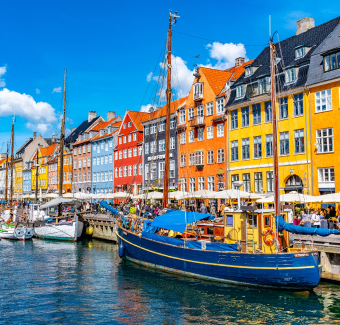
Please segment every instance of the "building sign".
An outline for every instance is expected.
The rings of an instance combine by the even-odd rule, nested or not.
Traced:
[[[165,159],[165,154],[163,155],[157,155],[148,157],[148,161],[156,160]],[[170,153],[170,158],[172,158],[172,153]]]

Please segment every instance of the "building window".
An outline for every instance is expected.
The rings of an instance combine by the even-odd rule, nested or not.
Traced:
[[[159,179],[164,179],[165,163],[166,162],[159,162]]]
[[[280,155],[288,155],[289,153],[289,132],[281,132],[280,135]]]
[[[203,177],[198,177],[198,188],[199,192],[201,190],[205,190],[205,178]]]
[[[149,154],[149,143],[145,143],[145,154]]]
[[[143,171],[143,164],[139,164],[139,175],[142,175]]]
[[[148,180],[149,178],[149,166],[147,163],[145,166],[145,180]]]
[[[181,181],[181,189],[179,190],[186,192],[187,190],[187,182],[186,178],[182,178]]]
[[[186,121],[186,116],[185,109],[181,109],[180,112],[180,124],[184,124]]]
[[[77,174],[74,174],[74,182],[77,182]]]
[[[304,153],[305,150],[304,145],[304,129],[299,129],[301,130],[295,130],[294,133],[295,151],[295,153]]]
[[[332,98],[331,89],[327,89],[329,90],[326,90],[318,92],[315,93],[315,100],[316,112],[320,112],[325,111],[332,110]]]
[[[189,156],[189,166],[194,166],[196,162],[195,157],[195,153],[190,153]]]
[[[268,171],[270,172],[266,172],[267,184],[267,192],[273,192],[274,190],[274,184],[273,175],[273,171]]]
[[[145,135],[149,135],[149,126],[145,126],[144,131]]]
[[[127,158],[127,152],[126,148],[123,152],[123,157],[126,158]]]
[[[273,155],[273,135],[271,134],[267,135],[266,136],[266,157],[272,157]]]
[[[159,124],[159,132],[165,131],[166,121],[167,120],[162,120]]]
[[[152,123],[150,126],[150,134],[155,134],[157,129],[157,123]]]
[[[170,150],[176,149],[175,148],[175,137],[171,137],[170,140]]]
[[[194,133],[195,131],[194,130],[190,130],[188,133],[189,137],[189,143],[193,143],[194,141]]]
[[[335,69],[340,68],[340,52],[339,52],[329,55],[325,56],[324,59],[324,70],[327,71]]]
[[[231,161],[237,161],[238,159],[238,140],[234,141],[231,141]]]
[[[198,133],[197,135],[198,141],[203,141],[204,139],[204,132],[203,134],[204,130],[203,128],[198,128]]]
[[[217,113],[216,113],[217,115],[224,114],[224,100],[225,99],[221,98],[216,101],[217,103]]]
[[[260,124],[261,122],[261,104],[255,104],[257,105],[252,105],[253,115],[253,124]]]
[[[224,135],[224,125],[223,123],[219,123],[218,125],[217,123],[217,137],[223,137]]]
[[[262,156],[262,141],[261,136],[256,136],[258,137],[254,137],[253,142],[254,140],[254,158],[261,158]]]
[[[194,95],[194,100],[197,99],[202,98],[203,96],[203,83],[198,83],[194,84],[194,90],[193,97]]]
[[[122,151],[119,151],[119,159],[122,159]]]
[[[171,178],[175,178],[175,160],[170,160],[169,173],[169,177]]]
[[[249,66],[245,68],[245,77],[248,77],[253,74],[253,67]]]
[[[300,47],[295,49],[295,59],[297,59],[301,58],[305,55],[306,51],[305,53],[305,47],[303,46]]]
[[[214,191],[215,189],[215,181],[214,176],[208,176],[208,190],[210,191]]]
[[[285,83],[289,83],[294,82],[297,78],[296,72],[296,68],[290,68],[285,71]]]
[[[189,108],[188,111],[188,121],[190,121],[194,119],[194,108]]]
[[[332,152],[334,151],[333,144],[333,129],[331,128],[327,128],[325,129],[320,129],[316,131],[317,145],[317,153],[325,153]]]
[[[272,113],[271,102],[269,101],[267,102],[265,102],[265,122],[271,122],[272,120]]]
[[[176,128],[175,127],[175,117],[174,117],[170,119],[170,129]]]
[[[195,177],[190,177],[189,180],[190,192],[195,192]]]
[[[165,151],[165,139],[161,140],[159,140],[159,151],[161,152]]]
[[[143,148],[144,147],[140,146],[138,148],[138,155],[141,156],[142,154]]]
[[[122,144],[122,137],[119,137],[119,144]]]
[[[197,116],[204,116],[203,107],[203,105],[199,105],[198,107],[197,105]]]
[[[136,157],[137,155],[137,147],[133,148],[133,156]]]
[[[157,164],[155,163],[151,163],[151,180],[156,180],[157,178]]]
[[[303,93],[298,93],[300,94],[295,94],[293,97],[294,117],[295,116],[302,116],[303,114]]]
[[[126,129],[126,123],[123,124],[123,129]]]
[[[116,151],[114,155],[115,155],[115,160],[118,160],[118,152]]]
[[[206,115],[208,116],[213,115],[213,102],[210,102],[206,104]]]
[[[238,111],[237,109],[230,112],[231,119],[230,117],[231,123],[231,129],[234,130],[232,129],[237,129],[238,127]]]
[[[122,177],[122,167],[119,167],[119,177]]]
[[[240,85],[236,87],[236,98],[240,98],[244,96],[244,85]]]
[[[210,164],[214,164],[214,150],[211,150],[207,151],[207,163]]]
[[[254,173],[255,188],[255,192],[259,193],[262,192],[263,188],[262,178],[262,174],[261,172],[258,172]]]
[[[150,142],[150,153],[155,153],[157,148],[155,147],[157,147],[156,142],[155,140],[154,142]]]
[[[137,141],[137,132],[136,132],[134,133],[133,134],[133,141]]]
[[[284,119],[288,118],[288,97],[282,97],[284,98],[279,98],[279,117],[280,119]]]
[[[250,177],[250,173],[244,173],[246,174],[242,174],[243,186],[243,190],[247,192],[250,192],[251,190]]]
[[[127,166],[125,166],[123,167],[124,173],[124,177],[128,176],[127,175]]]
[[[186,166],[186,154],[181,154],[181,158],[180,161],[181,165],[179,166],[184,167]]]
[[[319,182],[324,182],[322,183],[329,182],[335,182],[334,169],[335,168],[319,168],[318,171],[318,178]]]
[[[128,137],[128,142],[131,142],[131,134],[129,134]]]
[[[224,149],[218,149],[217,152],[217,163],[223,163],[224,161]]]
[[[118,178],[118,168],[115,168],[115,178]],[[93,173],[94,175],[96,174],[94,173]]]
[[[185,144],[186,142],[186,133],[184,132],[183,131],[180,135],[180,142],[181,144]]]
[[[233,174],[235,175],[231,175],[232,188],[235,189],[236,189],[236,187],[234,183],[239,181],[239,175],[237,174]]]
[[[242,160],[246,160],[250,159],[250,143],[249,138],[244,138],[246,139],[242,139]]]
[[[195,154],[195,165],[204,165],[204,152],[202,151],[196,151]]]
[[[246,127],[249,126],[249,107],[245,107],[241,109],[242,113],[242,127]]]

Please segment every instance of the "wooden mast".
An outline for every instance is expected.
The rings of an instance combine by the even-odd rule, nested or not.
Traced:
[[[14,167],[14,123],[15,119],[14,116],[12,122],[11,141],[11,176],[10,195],[10,203],[11,215],[10,219],[12,222],[13,218],[12,210],[13,204],[13,185],[14,171],[13,173]]]
[[[8,162],[9,164],[8,159],[8,149],[9,151],[8,145],[8,141],[7,143],[6,160],[6,169],[5,186],[5,200],[7,205],[8,195]]]
[[[170,107],[172,94],[171,81],[171,68],[172,70],[171,61],[171,49],[172,25],[176,23],[177,13],[173,14],[170,10],[169,20],[168,37],[168,44],[167,63],[168,67],[167,76],[167,86],[166,95],[167,99],[166,114],[165,152],[165,163],[164,176],[163,199],[163,208],[166,208],[168,203],[169,178],[169,167],[170,145]]]
[[[65,112],[66,92],[66,67],[64,70],[64,85],[63,104],[63,114],[61,127],[60,142],[60,160],[59,179],[59,196],[62,197],[63,185],[63,171],[64,161],[63,163],[64,157],[64,147],[65,127]]]
[[[272,115],[273,137],[273,169],[274,191],[274,197],[275,215],[278,216],[280,215],[280,207],[279,184],[278,161],[277,131],[277,125],[276,102],[276,96],[275,73],[275,48],[273,42],[273,37],[270,40],[270,53],[271,75],[271,97]]]

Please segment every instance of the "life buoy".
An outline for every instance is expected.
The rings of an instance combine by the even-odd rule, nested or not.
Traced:
[[[270,246],[272,246],[274,244],[274,240],[275,236],[274,235],[274,231],[270,228],[268,229],[266,229],[263,233],[263,239],[265,243],[266,244]],[[271,236],[272,237],[268,239],[267,236],[269,233]]]

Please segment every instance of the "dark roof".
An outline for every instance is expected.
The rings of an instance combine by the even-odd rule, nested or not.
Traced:
[[[24,152],[27,147],[33,140],[33,138],[29,138],[17,151],[15,155],[15,159],[20,158],[21,156]]]
[[[310,59],[315,50],[340,22],[340,17],[337,18],[310,29],[305,32],[298,35],[295,35],[278,43],[274,44],[277,52],[277,57],[281,59],[277,66],[278,71],[280,74],[276,76],[277,91],[281,92],[303,86],[306,84]],[[246,77],[242,74],[231,88],[230,96],[226,107],[248,101],[246,96],[236,100],[236,86],[240,84],[248,84],[256,81],[259,77],[270,76],[270,50],[268,46],[261,52],[257,58],[253,61],[252,66],[258,66],[257,70],[250,76]],[[297,81],[288,85],[284,85],[284,79],[283,68],[292,67],[292,66],[301,67],[299,70]],[[295,48],[301,45],[309,47],[311,48],[301,59],[295,59]]]
[[[83,122],[73,131],[71,133],[65,140],[65,144],[68,145],[73,143],[77,140],[78,136],[86,130],[97,121],[100,117],[100,116],[97,117],[93,119],[89,122],[86,120]]]

